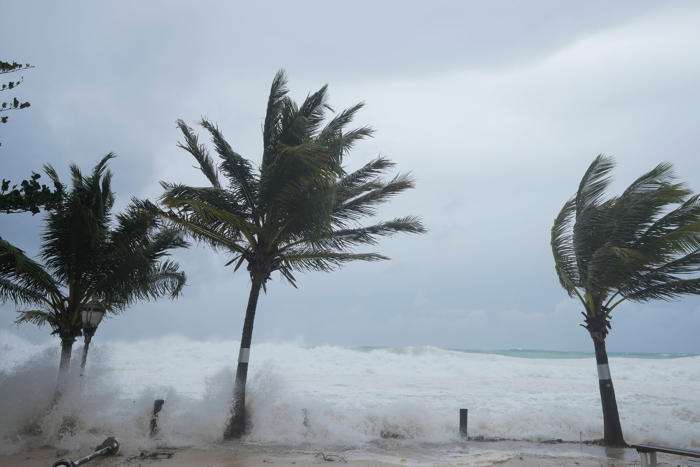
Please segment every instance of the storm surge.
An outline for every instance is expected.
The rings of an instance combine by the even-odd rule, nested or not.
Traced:
[[[469,408],[469,436],[539,441],[558,439],[576,441],[602,438],[602,418],[594,358],[526,358],[487,353],[468,353],[431,347],[412,347],[392,349],[352,349],[330,346],[307,347],[290,343],[261,343],[252,345],[248,397],[249,430],[245,442],[302,446],[313,448],[340,447],[361,449],[383,440],[407,444],[448,444],[458,442],[458,409]],[[74,384],[56,406],[51,406],[58,365],[58,343],[33,344],[5,331],[0,331],[0,447],[3,454],[47,444],[71,450],[94,446],[108,435],[118,436],[126,452],[162,445],[179,446],[205,446],[220,441],[228,413],[238,341],[198,341],[176,336],[132,342],[101,342],[98,335],[91,348],[86,375],[81,382],[74,367]],[[698,447],[700,437],[700,356],[660,359],[636,358],[611,358],[611,368],[627,442],[654,442]],[[155,438],[148,437],[154,399],[166,400],[158,419],[159,431]],[[81,344],[74,347],[74,363],[78,364]]]

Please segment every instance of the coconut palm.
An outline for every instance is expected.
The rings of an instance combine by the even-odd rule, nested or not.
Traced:
[[[211,186],[195,187],[164,183],[163,205],[170,210],[162,214],[186,229],[193,238],[231,255],[235,271],[245,262],[251,281],[242,334],[230,417],[224,433],[224,438],[240,437],[245,427],[245,389],[255,313],[261,288],[265,290],[272,273],[278,270],[284,279],[295,286],[295,271],[331,271],[351,261],[374,261],[388,259],[377,253],[354,253],[353,246],[376,243],[378,238],[399,232],[418,233],[425,232],[421,222],[416,217],[403,217],[369,226],[360,226],[360,219],[375,214],[375,206],[414,185],[407,175],[399,175],[387,182],[378,177],[393,165],[389,160],[379,157],[353,173],[346,173],[342,167],[343,157],[356,142],[373,134],[369,127],[345,130],[362,104],[343,110],[327,120],[326,85],[311,95],[299,106],[287,96],[285,74],[280,70],[273,80],[263,127],[263,146],[261,166],[255,171],[249,161],[234,151],[216,126],[204,119],[201,124],[210,134],[220,162],[215,164],[193,130],[182,121],[178,122],[185,141],[178,145],[193,155]],[[226,178],[227,186],[222,182],[220,174]]]
[[[111,190],[111,173],[107,168],[107,162],[115,156],[108,154],[95,167],[89,176],[84,176],[76,165],[71,165],[72,189],[48,212],[41,250],[43,264],[30,258],[21,250],[0,237],[0,301],[10,300],[28,308],[19,311],[18,323],[49,324],[61,341],[58,393],[64,381],[69,365],[73,343],[81,333],[81,307],[93,300],[101,302],[108,313],[117,313],[139,300],[158,298],[165,295],[177,297],[186,281],[177,263],[164,258],[170,248],[188,246],[178,231],[163,226],[161,222],[152,212],[142,209],[136,201],[112,221],[113,194]],[[54,182],[60,184],[56,171],[50,166],[45,166],[46,173]]]
[[[671,300],[685,294],[700,294],[700,280],[697,276],[700,265],[700,197],[695,195],[682,184],[674,181],[671,164],[662,163],[633,182],[620,196],[604,199],[604,192],[610,181],[609,175],[614,166],[613,159],[601,155],[596,158],[583,176],[576,194],[565,203],[551,230],[551,244],[557,273],[561,284],[571,297],[577,297],[583,306],[584,325],[594,342],[604,422],[604,442],[609,445],[625,445],[623,437],[605,345],[605,340],[610,328],[611,312],[626,301],[645,302],[655,299]]]

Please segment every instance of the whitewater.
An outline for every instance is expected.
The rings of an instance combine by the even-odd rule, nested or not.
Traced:
[[[429,347],[358,349],[328,346],[309,347],[294,343],[261,343],[252,345],[247,396],[249,428],[245,443],[364,449],[384,440],[411,445],[447,445],[459,442],[458,409],[469,409],[469,436],[533,441],[562,440],[575,442],[602,438],[602,421],[595,361],[591,356],[576,358],[527,358],[483,352],[475,353]],[[38,345],[0,329],[0,453],[10,453],[44,444],[73,449],[96,445],[107,435],[117,435],[126,449],[137,450],[158,444],[174,446],[207,446],[220,441],[231,397],[238,342],[230,339],[201,341],[175,336],[129,342],[93,340],[82,387],[75,386],[54,410],[47,414],[56,380],[59,350],[56,340]],[[611,357],[610,364],[625,437],[629,443],[644,442],[700,447],[700,355],[674,358]],[[160,431],[156,440],[149,439],[149,424],[154,399],[166,400],[158,420]],[[76,342],[72,362],[77,365],[82,347]],[[71,420],[71,430],[65,430],[65,419]]]

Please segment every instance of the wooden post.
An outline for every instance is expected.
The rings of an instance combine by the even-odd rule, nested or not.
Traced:
[[[468,419],[468,409],[459,409],[459,428],[460,434],[463,439],[468,439],[467,431]]]
[[[158,415],[161,410],[163,406],[165,401],[162,399],[156,399],[154,402],[153,412],[152,417],[150,423],[150,436],[152,437],[156,435],[158,431],[157,421]]]

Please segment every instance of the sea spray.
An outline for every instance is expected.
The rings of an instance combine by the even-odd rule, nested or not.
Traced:
[[[469,435],[534,440],[563,439],[573,441],[601,438],[602,424],[594,358],[520,358],[484,353],[467,353],[430,347],[357,350],[331,346],[310,347],[283,343],[253,344],[248,395],[249,430],[246,442],[307,446],[311,449],[342,447],[361,450],[384,442],[407,445],[459,443],[458,409],[469,408]],[[183,446],[206,446],[220,441],[231,401],[236,341],[198,341],[175,336],[131,342],[94,342],[82,388],[78,387],[48,413],[57,373],[58,347],[55,343],[37,346],[0,330],[0,448],[4,453],[44,444],[71,449],[89,449],[109,434],[119,437],[125,454],[160,445]],[[647,441],[697,447],[700,443],[700,356],[669,359],[611,358],[611,371],[615,380],[625,436],[629,442]],[[166,400],[159,417],[159,436],[150,439],[150,419],[155,398]],[[73,350],[77,356],[82,347],[77,343]]]

